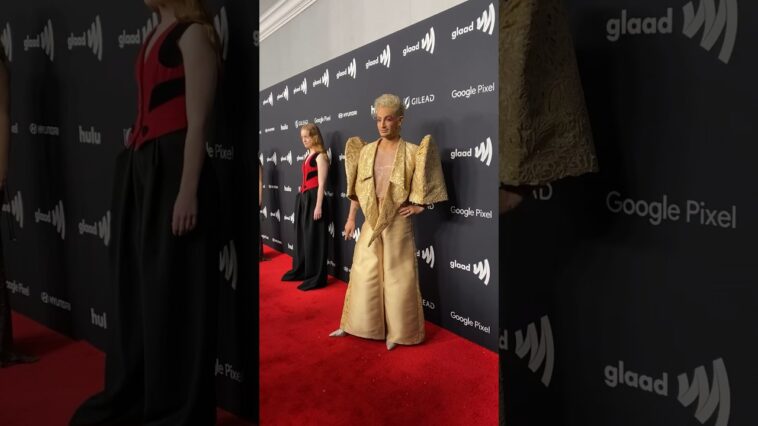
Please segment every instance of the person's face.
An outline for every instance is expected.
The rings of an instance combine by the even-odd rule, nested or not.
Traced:
[[[314,140],[310,133],[307,129],[301,129],[300,133],[301,137],[301,140],[303,144],[306,149],[310,150],[314,142]]]
[[[396,115],[396,111],[388,107],[380,107],[376,109],[376,122],[379,133],[382,138],[393,139],[399,136],[401,123],[403,118]]]

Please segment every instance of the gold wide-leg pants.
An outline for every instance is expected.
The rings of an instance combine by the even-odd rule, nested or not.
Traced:
[[[415,241],[411,219],[396,214],[390,224],[372,244],[367,246],[374,231],[368,222],[364,223],[355,248],[349,283],[342,313],[340,328],[349,334],[370,339],[385,340],[398,344],[411,345],[421,343],[424,339],[424,320],[419,283]]]

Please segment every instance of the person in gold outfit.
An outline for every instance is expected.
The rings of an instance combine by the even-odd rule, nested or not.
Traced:
[[[346,240],[354,234],[356,214],[359,206],[366,218],[355,248],[349,283],[339,328],[329,335],[338,338],[348,334],[369,339],[386,340],[387,349],[392,350],[397,344],[412,345],[421,343],[425,336],[421,294],[419,288],[415,241],[411,217],[423,212],[426,205],[448,200],[438,149],[428,134],[419,145],[403,140],[400,135],[405,107],[398,96],[385,93],[374,101],[376,123],[380,138],[368,144],[357,137],[350,138],[346,144],[347,195],[351,200],[350,212],[344,228]]]
[[[576,176],[598,171],[598,163],[588,114],[567,15],[562,0],[510,0],[501,3],[499,17],[499,118],[500,213],[506,213],[519,205],[523,198],[534,187],[553,182],[569,176]]]

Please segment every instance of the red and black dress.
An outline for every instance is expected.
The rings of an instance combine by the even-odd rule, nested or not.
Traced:
[[[110,424],[189,425],[215,425],[215,353],[219,243],[216,228],[217,185],[210,162],[206,157],[198,184],[196,228],[182,236],[173,236],[171,226],[173,209],[180,187],[187,129],[184,66],[178,41],[191,23],[174,23],[160,34],[145,58],[146,45],[153,35],[148,35],[137,59],[136,71],[139,94],[138,115],[129,139],[129,145],[116,160],[112,211],[111,280],[108,290],[113,296],[113,322],[109,322],[109,341],[107,346],[105,389],[82,405],[71,420],[71,425]]]
[[[318,176],[317,157],[320,153],[315,153],[306,158],[302,167],[302,179],[300,191],[297,195],[295,209],[295,220],[296,236],[292,268],[282,277],[282,281],[304,281],[297,287],[301,290],[310,290],[326,286],[327,280],[327,254],[329,233],[327,225],[329,215],[326,200],[322,201],[322,217],[318,220],[313,220],[313,214],[317,203],[318,185]]]

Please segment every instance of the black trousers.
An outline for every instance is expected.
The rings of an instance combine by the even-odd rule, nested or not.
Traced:
[[[297,287],[302,290],[310,290],[326,286],[327,280],[326,264],[327,260],[328,235],[327,222],[329,217],[327,203],[322,204],[322,218],[314,222],[313,215],[317,199],[317,189],[316,188],[297,194],[295,210],[295,219],[296,237],[292,267],[282,278],[283,281],[304,281]]]
[[[219,246],[216,229],[217,184],[210,163],[206,158],[198,190],[198,217],[196,229],[178,238],[171,233],[171,220],[182,172],[185,131],[168,135],[147,143],[137,150],[125,150],[117,158],[113,202],[113,236],[111,249],[114,326],[109,332],[104,390],[84,403],[72,418],[71,425],[211,425],[215,423],[215,382],[214,377],[217,322],[217,292],[220,276],[218,265]]]

